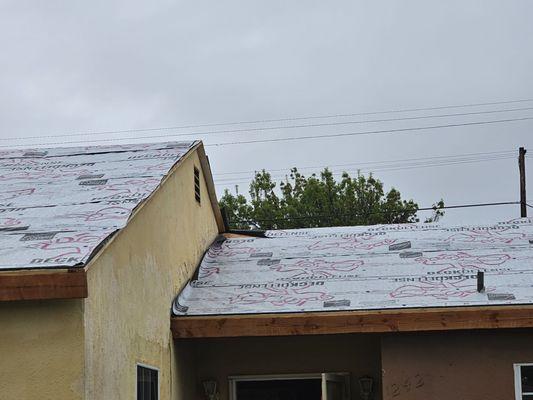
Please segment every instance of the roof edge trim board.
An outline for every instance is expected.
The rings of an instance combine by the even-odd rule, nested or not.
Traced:
[[[267,238],[265,230],[249,230],[229,229],[228,233],[245,236],[252,237]]]
[[[209,250],[216,244],[220,244],[224,242],[227,238],[223,235],[219,234],[206,250],[203,253],[190,279],[186,281],[184,285],[180,289],[178,293],[175,297],[172,303],[171,310],[171,316],[179,316],[178,310],[184,307],[179,304],[179,296],[182,290],[193,281],[197,280],[202,262]]]
[[[100,254],[101,249],[106,246],[106,245],[109,241],[113,239],[113,238],[120,230],[121,229],[117,229],[109,234],[109,235],[98,244],[89,255],[84,265],[86,266],[87,265],[91,262],[93,258]]]
[[[25,271],[17,274],[11,273],[0,274],[0,301],[40,300],[61,299],[80,299],[88,297],[87,280],[86,272],[82,269],[78,269],[60,272],[29,272]]]
[[[220,208],[218,202],[212,173],[208,157],[207,157],[203,143],[199,142],[197,146],[200,163],[202,168],[204,179],[208,192],[210,201],[213,211],[217,225],[219,233],[225,232],[226,230],[224,222]]]
[[[533,305],[517,306],[454,307],[423,309],[419,308],[413,309],[365,311],[313,312],[306,313],[262,314],[223,316],[171,317],[171,330],[175,339],[186,338],[199,338],[306,335],[321,334],[372,333],[431,331],[477,329],[533,328]]]

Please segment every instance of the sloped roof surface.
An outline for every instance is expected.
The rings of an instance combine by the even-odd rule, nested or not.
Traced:
[[[175,142],[169,143],[39,149],[0,151],[0,269],[14,269],[82,266],[101,243],[112,233],[125,226],[133,210],[154,191],[171,168],[196,143],[192,142]]]
[[[232,238],[217,242],[208,251],[199,268],[197,277],[189,283],[175,300],[173,310],[176,315],[198,315],[382,309],[424,307],[462,306],[533,303],[533,219],[520,219],[486,226],[442,226],[431,224],[384,225],[275,231],[266,231],[266,238]],[[485,292],[477,292],[477,271],[485,271]]]

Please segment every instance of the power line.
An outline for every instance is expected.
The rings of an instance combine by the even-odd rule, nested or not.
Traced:
[[[391,171],[408,170],[413,169],[435,167],[444,166],[465,164],[484,161],[491,161],[509,159],[515,158],[511,156],[509,157],[504,157],[475,161],[469,161],[453,162],[433,164],[421,165],[415,165],[411,166],[399,167],[372,169],[368,168],[365,170],[359,170],[365,172],[376,172]],[[226,180],[222,179],[217,179],[215,183],[217,185],[226,185],[243,182],[249,182],[253,179],[249,178],[247,179],[245,178],[227,178]],[[277,180],[285,178],[285,175],[279,175],[271,177]],[[337,170],[333,173],[339,173]],[[350,172],[348,171],[342,171],[345,172]]]
[[[61,134],[54,134],[34,136],[23,138],[26,139],[40,139],[64,137],[86,136],[127,133],[133,133],[172,130],[206,127],[239,125],[265,123],[282,122],[319,119],[340,118],[371,115],[388,114],[410,112],[440,110],[447,109],[471,107],[511,104],[529,102],[533,101],[533,99],[523,99],[492,102],[470,103],[463,104],[416,108],[408,108],[368,112],[364,112],[341,114],[317,115],[271,119],[266,119],[230,122],[180,125],[161,127],[130,129],[95,131],[76,132]],[[19,140],[22,138],[16,137],[0,139],[2,140]]]
[[[354,169],[355,168],[349,168],[352,170],[364,172],[394,171],[397,170],[412,169],[441,166],[482,162],[499,160],[514,159],[514,156],[499,156],[484,159],[458,160],[441,161],[430,163],[420,163],[402,164],[386,166],[378,166],[374,168],[370,167]],[[233,177],[217,179],[218,182],[233,181],[240,179],[246,180],[246,178],[236,176],[238,177]],[[332,171],[330,172],[334,173],[349,172],[347,168],[342,170]],[[284,178],[286,174],[281,175],[271,175],[272,178]]]
[[[429,161],[441,159],[448,159],[452,160],[459,159],[463,159],[469,157],[490,156],[509,155],[514,155],[515,150],[507,150],[509,151],[486,152],[470,153],[451,155],[432,156],[430,157],[413,158],[390,160],[385,160],[369,162],[361,162],[340,164],[307,166],[299,167],[298,170],[322,168],[355,166],[370,165],[391,164],[415,161]],[[253,171],[247,170],[249,171],[241,171],[218,173],[212,174],[216,176],[254,173],[258,170]],[[289,167],[276,169],[265,169],[269,172],[289,171],[293,166]]]
[[[405,169],[409,169],[423,167],[428,167],[448,165],[464,164],[489,161],[502,160],[514,158],[514,156],[495,156],[490,158],[480,159],[472,159],[458,160],[442,161],[431,163],[416,163],[404,165],[394,166],[386,166],[375,168],[368,167],[362,170],[371,171],[399,170]]]
[[[403,128],[355,132],[318,135],[313,135],[293,137],[265,139],[226,142],[206,144],[203,146],[220,146],[244,144],[250,144],[287,141],[337,137],[354,136],[376,134],[396,133],[403,132],[428,130],[433,129],[481,125],[494,124],[521,121],[532,120],[533,116],[526,116],[526,117],[502,119],[500,120],[478,121],[463,123],[459,123],[418,127]],[[146,139],[161,137],[167,137],[180,136],[174,135],[141,136],[134,138],[98,139],[78,141],[66,141],[43,143],[37,143],[31,144],[32,146],[41,145],[60,145],[65,144],[88,143]],[[9,148],[25,146],[29,146],[29,144],[23,145],[0,145],[0,148]]]
[[[456,165],[460,165],[470,163],[468,162],[456,162],[458,163],[435,164],[424,166],[413,166],[393,168],[387,168],[362,171],[359,172],[367,173],[390,172],[416,169],[436,167],[445,166]],[[252,182],[253,178],[243,179],[239,179],[217,180],[215,184],[219,186],[227,185]],[[284,180],[286,176],[284,175],[280,175],[271,178],[277,180]],[[335,171],[334,174],[340,174],[340,171]],[[350,171],[341,171],[344,172],[350,173]],[[494,161],[492,160],[486,160],[489,161]]]
[[[265,139],[216,143],[209,144],[205,144],[205,146],[220,146],[246,144],[254,144],[272,142],[276,142],[302,140],[324,138],[354,136],[378,134],[384,134],[419,131],[434,129],[448,128],[464,126],[470,126],[494,124],[521,121],[532,120],[533,118],[529,116],[527,117],[485,121],[480,121],[465,123],[460,123],[428,126],[422,127],[400,128],[396,129],[378,130],[357,132],[341,133],[326,135],[315,135],[283,138]]]
[[[371,123],[378,123],[403,121],[466,116],[491,114],[511,112],[533,110],[533,107],[519,108],[457,113],[420,116],[403,117],[383,119],[364,120],[352,121],[342,121],[322,123],[262,127],[234,129],[207,131],[202,132],[176,133],[144,136],[144,138],[157,138],[172,137],[195,136],[203,136],[216,134],[266,131],[288,129],[314,128],[319,127],[349,125]],[[78,134],[65,134],[63,135],[33,136],[29,137],[14,137],[0,138],[0,141],[37,139],[55,137],[62,137],[81,136]],[[91,142],[116,140],[121,141],[133,139],[138,139],[134,137],[124,137],[112,139],[90,140]],[[91,136],[105,134],[107,135],[115,132],[110,131],[105,132],[99,132],[91,133]],[[68,141],[67,143],[79,143],[83,141]],[[169,128],[153,128],[153,130],[171,129]]]
[[[254,223],[299,220],[325,218],[353,217],[380,214],[387,214],[398,213],[398,210],[380,210],[378,211],[372,211],[360,214],[330,214],[316,215],[302,216],[278,218],[250,220],[245,220],[229,221],[236,223]],[[467,204],[437,207],[429,207],[417,208],[415,212],[422,211],[431,211],[447,209],[456,209],[480,207],[498,206],[507,205],[516,205],[521,203],[518,200],[513,202],[503,202],[481,203]]]
[[[502,202],[482,203],[478,203],[468,204],[458,205],[446,206],[439,208],[442,209],[455,209],[468,208],[485,207],[492,206],[511,205],[515,205],[521,203],[518,201],[509,201],[507,202]],[[423,211],[426,210],[431,210],[436,209],[433,207],[427,207],[424,209],[418,209]]]
[[[378,171],[410,169],[449,165],[473,163],[509,159],[514,159],[514,154],[506,153],[502,153],[500,154],[488,155],[482,158],[476,157],[470,157],[454,158],[433,160],[425,158],[415,159],[406,159],[407,162],[401,162],[397,163],[391,162],[387,165],[379,165],[362,168],[358,168],[355,170],[373,172]],[[235,177],[217,178],[217,182],[226,181],[236,182],[248,180],[248,178],[236,176]],[[358,166],[364,164],[351,163],[349,164],[340,164],[336,166]],[[284,178],[287,174],[279,175],[271,175],[272,178]],[[343,169],[342,171],[334,170],[331,172],[336,173],[348,171],[347,169]],[[279,171],[290,172],[290,168],[276,170]],[[246,171],[246,173],[254,174],[258,171]],[[315,168],[322,168],[319,166],[314,167],[306,167],[306,169]],[[333,167],[331,166],[322,166],[325,167]],[[239,174],[245,173],[244,171]]]

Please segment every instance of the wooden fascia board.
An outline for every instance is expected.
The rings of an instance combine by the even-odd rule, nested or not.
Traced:
[[[444,308],[392,310],[294,313],[288,314],[261,314],[230,316],[205,316],[197,317],[191,316],[173,317],[170,322],[174,338],[205,338],[228,337],[305,335],[323,334],[372,333],[430,331],[473,329],[526,328],[533,327],[533,305],[521,306],[454,307]]]
[[[213,210],[219,233],[225,232],[225,228],[223,220],[221,211],[217,200],[216,191],[213,179],[212,173],[209,162],[206,155],[204,147],[201,141],[197,148],[198,154],[200,161],[206,185],[209,195],[210,202]]]
[[[81,268],[74,271],[49,272],[37,271],[27,271],[16,273],[0,273],[0,301],[40,300],[61,299],[79,299],[88,297],[86,272]]]

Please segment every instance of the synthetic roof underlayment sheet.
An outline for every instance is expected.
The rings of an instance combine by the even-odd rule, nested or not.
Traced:
[[[376,309],[533,303],[533,219],[519,219],[487,226],[441,226],[434,224],[410,224],[267,231],[266,238],[231,238],[211,246],[200,265],[197,276],[187,285],[174,302],[173,310],[175,315],[204,315]],[[485,271],[485,291],[477,292],[477,271]]]
[[[0,151],[0,269],[14,269],[82,266],[101,243],[115,231],[125,226],[133,210],[154,191],[171,168],[196,142],[173,142],[171,143],[143,144]]]

